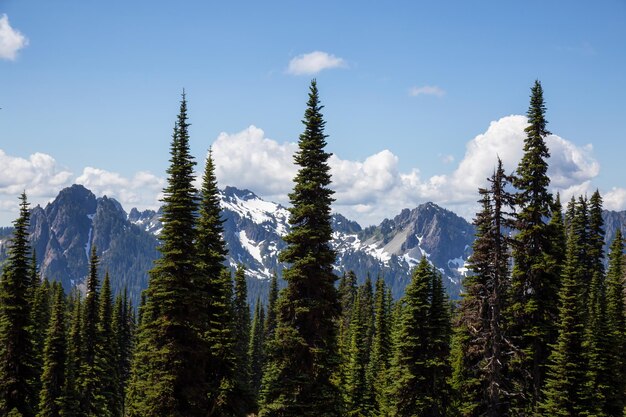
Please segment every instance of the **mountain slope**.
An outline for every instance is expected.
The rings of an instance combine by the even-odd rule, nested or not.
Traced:
[[[97,198],[80,184],[61,190],[56,199],[44,207],[33,207],[30,232],[32,245],[36,250],[41,273],[50,279],[60,281],[68,291],[74,285],[80,286],[88,273],[88,255],[92,244],[101,258],[100,272],[109,271],[114,292],[128,286],[133,302],[138,302],[142,290],[147,286],[148,272],[159,255],[157,248],[159,232],[162,228],[159,211],[133,209],[127,214],[116,200],[105,197]],[[337,253],[336,274],[353,269],[361,282],[369,274],[374,279],[381,275],[392,289],[395,297],[400,297],[409,280],[410,269],[418,263],[422,256],[426,256],[446,277],[444,281],[450,295],[457,298],[461,288],[460,280],[466,272],[465,263],[470,253],[474,234],[474,227],[459,216],[432,203],[425,203],[412,210],[406,209],[391,219],[386,219],[379,225],[365,228],[339,214],[333,214],[333,247]],[[280,275],[282,266],[278,261],[278,254],[286,245],[281,239],[289,230],[289,211],[281,205],[263,200],[250,191],[227,187],[220,192],[225,239],[229,250],[228,265],[234,268],[240,262],[247,266],[250,301],[267,293],[268,279],[275,270]],[[611,242],[619,226],[625,232],[626,212],[604,211],[607,245]],[[0,228],[0,266],[6,257],[7,242],[12,231],[10,227]]]

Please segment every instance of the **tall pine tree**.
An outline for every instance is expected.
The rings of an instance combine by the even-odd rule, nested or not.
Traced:
[[[388,408],[384,414],[393,417],[404,417],[423,416],[441,417],[446,415],[449,392],[447,385],[449,369],[447,364],[449,344],[450,328],[448,308],[440,276],[424,256],[413,272],[412,279],[401,302],[394,341],[394,351],[387,390]]]
[[[53,288],[54,301],[53,303],[51,316],[43,353],[43,368],[41,382],[42,386],[39,397],[39,410],[37,417],[61,417],[62,400],[64,395],[66,360],[67,352],[66,329],[66,306],[64,293],[60,283],[54,283]]]
[[[288,245],[278,258],[289,265],[282,274],[287,283],[287,288],[282,291],[277,307],[278,311],[276,335],[270,346],[268,364],[264,378],[263,403],[259,415],[263,417],[284,416],[300,416],[334,417],[342,415],[342,402],[337,388],[331,380],[339,364],[336,323],[340,310],[337,294],[334,284],[337,279],[333,272],[334,252],[330,246],[332,232],[330,215],[333,191],[329,187],[331,180],[328,162],[330,154],[325,151],[326,137],[316,81],[311,83],[308,103],[304,118],[305,131],[300,135],[299,149],[294,158],[299,168],[293,192],[289,195],[292,206],[290,210],[291,231],[284,239]]]
[[[562,285],[560,292],[560,318],[558,324],[558,337],[550,357],[544,393],[545,397],[539,406],[539,415],[560,416],[572,417],[576,416],[595,415],[595,411],[588,403],[587,367],[585,354],[583,350],[584,326],[587,306],[582,303],[581,295],[584,287],[587,261],[587,250],[586,246],[588,227],[587,211],[585,202],[581,199],[579,204],[569,206],[568,211],[569,222],[568,231],[567,256],[566,264],[563,270]]]
[[[547,174],[549,153],[544,139],[549,133],[545,116],[546,108],[541,84],[536,80],[531,90],[530,106],[527,114],[529,124],[525,131],[524,154],[518,166],[514,184],[518,188],[516,227],[519,231],[515,237],[516,243],[513,248],[514,267],[512,273],[512,285],[508,312],[511,340],[517,347],[517,353],[510,363],[509,373],[512,379],[515,395],[513,399],[513,411],[521,416],[532,413],[541,397],[541,390],[545,374],[545,365],[550,352],[550,345],[556,340],[557,331],[559,278],[552,241],[552,231],[547,222],[552,215],[552,196],[548,190],[550,180]]]
[[[197,210],[196,190],[193,184],[195,163],[189,149],[189,128],[186,97],[183,93],[170,151],[171,155],[166,188],[164,190],[161,241],[159,249],[162,255],[150,272],[146,303],[143,309],[126,406],[128,417],[139,416],[143,417],[158,416],[187,417],[207,415],[205,372],[204,340],[199,330],[203,328],[202,317],[202,303],[196,292],[204,287],[198,273],[195,245],[196,236],[195,217]]]
[[[10,243],[7,262],[4,266],[0,283],[0,416],[5,416],[14,410],[25,417],[33,417],[38,392],[33,392],[33,379],[35,375],[33,364],[33,343],[30,323],[31,305],[29,297],[31,286],[30,262],[31,258],[31,249],[28,240],[28,231],[30,216],[26,194],[22,193],[20,197],[20,209],[19,216],[14,222],[15,229]]]
[[[607,416],[621,416],[626,402],[625,394],[626,384],[626,353],[624,349],[626,338],[626,325],[624,295],[624,261],[623,257],[624,245],[623,237],[620,229],[618,229],[610,248],[606,287],[606,312],[608,344],[607,360],[611,365],[611,369],[607,374],[609,391],[608,389],[604,410]]]

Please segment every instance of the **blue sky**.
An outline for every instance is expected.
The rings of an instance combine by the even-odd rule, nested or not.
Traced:
[[[80,181],[99,194],[107,193],[121,200],[125,207],[155,207],[167,164],[170,136],[182,88],[188,92],[193,152],[201,163],[209,146],[214,145],[220,183],[248,187],[265,197],[283,202],[290,185],[290,153],[299,134],[309,80],[316,76],[325,110],[330,149],[336,156],[333,167],[338,189],[336,209],[366,224],[397,214],[398,209],[433,200],[470,218],[477,185],[491,168],[497,152],[513,170],[518,159],[523,120],[507,117],[526,113],[530,86],[537,77],[544,86],[550,128],[554,134],[554,188],[570,195],[600,187],[609,208],[626,209],[626,182],[622,163],[626,150],[626,3],[622,1],[528,1],[388,2],[376,1],[168,2],[152,1],[120,2],[0,0],[0,224],[8,224],[14,216],[19,190],[26,189],[34,203],[45,203],[67,184]]]

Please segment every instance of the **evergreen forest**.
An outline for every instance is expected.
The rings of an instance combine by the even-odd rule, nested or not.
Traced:
[[[187,101],[183,92],[173,130],[163,203],[160,257],[151,268],[148,288],[143,293],[139,305],[133,305],[126,292],[112,293],[109,273],[99,274],[97,249],[91,246],[90,271],[84,285],[66,293],[60,284],[39,275],[35,253],[29,245],[29,203],[24,192],[19,198],[19,213],[0,280],[0,417],[372,417],[623,416],[626,410],[626,344],[624,240],[619,230],[607,254],[604,249],[603,201],[599,192],[564,200],[550,192],[547,108],[539,80],[532,84],[523,156],[517,167],[505,167],[495,154],[493,173],[476,192],[479,209],[474,218],[476,234],[460,300],[451,300],[446,294],[442,274],[424,256],[414,268],[403,296],[395,300],[381,276],[357,277],[353,271],[335,271],[330,208],[334,200],[324,116],[316,80],[311,81],[294,162],[298,169],[290,195],[290,232],[284,237],[287,247],[281,253],[283,286],[275,272],[268,299],[249,305],[245,265],[225,265],[226,249],[213,156],[209,150],[199,188],[195,184],[195,161],[191,153]]]

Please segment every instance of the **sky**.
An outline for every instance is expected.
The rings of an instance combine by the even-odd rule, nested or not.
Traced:
[[[537,78],[542,83],[548,111],[551,188],[566,197],[601,190],[606,209],[626,210],[626,178],[623,161],[626,154],[626,4],[625,0],[581,1],[292,1],[244,2],[84,1],[0,0],[0,225],[9,225],[17,215],[18,195],[25,189],[32,204],[47,204],[63,187],[80,182],[99,196],[116,197],[127,210],[157,208],[166,176],[172,130],[183,88],[188,98],[192,150],[201,173],[208,149],[212,147],[219,184],[247,188],[267,199],[286,204],[296,170],[293,161],[311,79],[317,79],[325,120],[335,198],[334,210],[367,226],[431,200],[471,220],[476,208],[477,190],[493,170],[498,155],[511,173],[521,158],[530,88]]]

